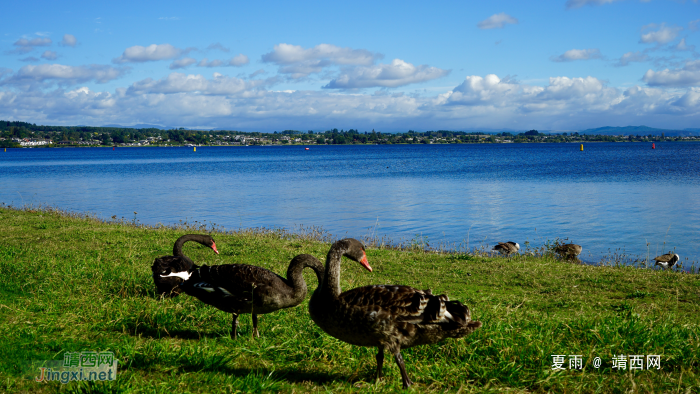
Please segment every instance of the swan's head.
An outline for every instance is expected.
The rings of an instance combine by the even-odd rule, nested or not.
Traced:
[[[367,258],[363,244],[359,241],[351,238],[347,238],[337,242],[342,242],[346,244],[345,246],[346,252],[345,250],[344,256],[358,262],[365,268],[372,273],[372,269],[368,262]]]
[[[212,238],[210,248],[212,248],[215,253],[218,254],[219,254],[219,253],[216,247],[214,240]]]

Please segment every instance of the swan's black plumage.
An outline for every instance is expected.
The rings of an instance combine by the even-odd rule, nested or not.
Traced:
[[[363,246],[359,241],[352,239],[345,239],[334,243],[328,254],[324,281],[314,293],[309,304],[309,310],[313,321],[328,334],[347,343],[378,348],[377,361],[377,378],[381,378],[385,350],[393,354],[401,372],[404,388],[411,385],[400,350],[415,346],[435,343],[447,338],[460,338],[482,326],[480,321],[472,321],[469,309],[458,301],[450,301],[446,295],[433,295],[430,290],[419,290],[408,286],[394,285],[380,285],[360,287],[341,293],[339,280],[341,257],[345,256],[360,263],[371,272]]]
[[[282,309],[297,306],[304,300],[307,294],[307,287],[302,274],[303,268],[310,267],[315,271],[320,284],[323,279],[323,265],[319,260],[309,254],[303,254],[295,257],[290,261],[286,279],[267,269],[255,266],[243,264],[228,264],[224,265],[193,267],[185,271],[176,271],[172,268],[170,275],[174,276],[178,275],[188,278],[178,285],[178,290],[197,298],[203,302],[233,315],[232,330],[231,337],[236,338],[239,314],[252,313],[254,335],[259,336],[257,325],[257,315],[270,313]],[[172,264],[185,269],[187,264],[173,259]]]
[[[152,266],[152,272],[154,283],[159,294],[166,296],[176,296],[181,292],[178,286],[186,280],[180,276],[170,276],[175,272],[186,272],[192,270],[196,265],[191,259],[184,255],[182,249],[185,242],[194,241],[212,249],[215,253],[219,254],[214,240],[211,236],[199,234],[187,234],[177,239],[173,247],[173,255],[156,258]]]

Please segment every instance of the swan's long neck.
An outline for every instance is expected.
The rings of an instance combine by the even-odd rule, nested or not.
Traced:
[[[173,256],[184,256],[182,249],[184,244],[189,241],[194,241],[206,246],[208,246],[206,243],[207,238],[197,234],[189,234],[181,237],[177,239],[174,245],[173,250]]]
[[[288,267],[287,276],[287,281],[292,285],[295,295],[303,294],[305,296],[307,292],[307,286],[302,274],[304,268],[309,267],[313,269],[317,277],[319,285],[323,282],[324,275],[322,262],[310,255],[299,255],[294,258]]]
[[[322,286],[319,286],[325,295],[335,297],[339,296],[341,292],[340,281],[340,272],[341,260],[345,250],[335,247],[337,243],[330,250],[327,256],[325,274],[325,279]]]

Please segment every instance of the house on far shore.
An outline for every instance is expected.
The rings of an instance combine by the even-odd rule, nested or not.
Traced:
[[[17,141],[21,146],[25,147],[38,146],[42,146],[51,144],[52,142],[51,140],[41,139],[20,139]]]

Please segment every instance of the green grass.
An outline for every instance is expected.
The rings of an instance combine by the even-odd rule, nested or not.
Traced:
[[[374,384],[375,349],[351,346],[326,335],[309,318],[306,304],[260,317],[261,339],[251,339],[250,315],[241,316],[241,338],[229,339],[231,316],[188,296],[160,300],[155,294],[150,268],[155,257],[170,254],[174,240],[194,229],[138,227],[124,221],[108,223],[88,217],[50,210],[18,210],[0,207],[0,392],[208,393],[229,392],[382,392],[402,390],[399,372],[391,357],[385,361],[385,380]],[[368,247],[367,256],[375,272],[369,273],[350,260],[342,264],[343,289],[372,284],[403,284],[447,294],[469,306],[474,319],[482,321],[484,326],[468,337],[402,351],[408,372],[415,384],[408,392],[614,392],[700,392],[700,277],[694,274],[627,267],[597,267],[560,262],[550,256],[498,258],[482,255],[427,253],[417,247],[406,250]],[[245,263],[263,266],[283,275],[293,256],[307,252],[323,260],[330,245],[314,236],[259,229],[213,234],[221,255],[191,242],[184,249],[199,264]],[[30,361],[62,359],[65,351],[112,350],[120,361],[117,381],[104,383],[36,383]],[[661,355],[661,370],[619,371],[610,368],[613,355]],[[584,370],[552,371],[553,354],[583,355]],[[317,287],[314,274],[304,273],[311,290]],[[593,357],[601,357],[603,366],[594,369]]]

